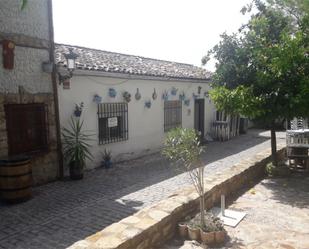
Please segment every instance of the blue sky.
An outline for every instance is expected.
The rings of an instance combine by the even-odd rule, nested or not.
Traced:
[[[210,49],[219,42],[219,35],[224,32],[233,33],[249,18],[240,14],[240,10],[249,0],[86,0],[53,0],[54,10],[54,25],[56,42],[95,48],[110,51],[137,55],[192,64],[200,66],[202,57]],[[214,60],[206,68],[210,70],[214,70]]]

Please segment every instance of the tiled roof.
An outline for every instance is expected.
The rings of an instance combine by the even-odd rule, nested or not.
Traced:
[[[116,73],[121,73],[135,75],[139,75],[170,78],[206,80],[210,79],[211,73],[203,68],[188,64],[174,62],[147,58],[139,56],[129,55],[93,49],[83,47],[59,44],[55,44],[55,57],[57,65],[66,66],[66,61],[63,54],[69,52],[69,48],[72,48],[74,53],[78,54],[78,57],[76,61],[76,65],[77,69],[97,71]]]

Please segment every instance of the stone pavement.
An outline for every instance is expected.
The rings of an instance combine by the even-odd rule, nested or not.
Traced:
[[[247,213],[246,217],[234,228],[225,226],[229,237],[226,245],[220,249],[270,249],[274,248],[281,249],[309,249],[309,176],[302,174],[294,174],[291,178],[264,179],[253,188],[247,191],[229,206],[229,209],[242,211]],[[200,245],[197,241],[184,241],[176,237],[160,249],[203,249],[209,247]]]
[[[32,249],[65,248],[73,243],[102,229],[110,224],[130,215],[144,207],[160,200],[170,195],[176,190],[191,183],[187,175],[180,172],[169,166],[169,163],[158,154],[115,165],[111,170],[97,169],[86,173],[83,181],[60,181],[34,188],[34,198],[27,202],[12,206],[0,203],[0,249]],[[208,144],[203,158],[206,165],[205,174],[209,175],[226,168],[230,167],[241,160],[270,147],[269,133],[251,129],[249,133],[223,143],[215,142]],[[285,134],[279,133],[279,137],[283,138]]]
[[[275,248],[282,249],[309,249],[309,177],[302,174],[297,174],[290,178],[272,179],[265,179],[253,188],[237,199],[230,207],[232,209],[245,211],[247,215],[243,221],[235,228],[228,227],[227,231],[230,237],[230,241],[225,248],[242,249],[252,249],[256,248],[263,249]]]

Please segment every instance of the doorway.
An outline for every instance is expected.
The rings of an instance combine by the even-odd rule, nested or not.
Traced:
[[[204,99],[197,99],[195,100],[194,109],[194,126],[195,130],[199,132],[200,134],[201,141],[203,141],[204,135],[204,127],[205,109],[205,103]]]

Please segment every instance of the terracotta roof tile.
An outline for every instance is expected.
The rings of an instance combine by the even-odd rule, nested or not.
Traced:
[[[74,53],[79,54],[76,63],[77,69],[97,71],[120,73],[160,77],[175,78],[192,79],[207,80],[211,78],[211,73],[203,68],[188,64],[161,60],[142,57],[140,56],[129,55],[82,47],[60,44],[55,44],[55,57],[57,65],[66,66],[66,61],[63,55],[64,54],[69,52],[69,48],[72,48]]]

